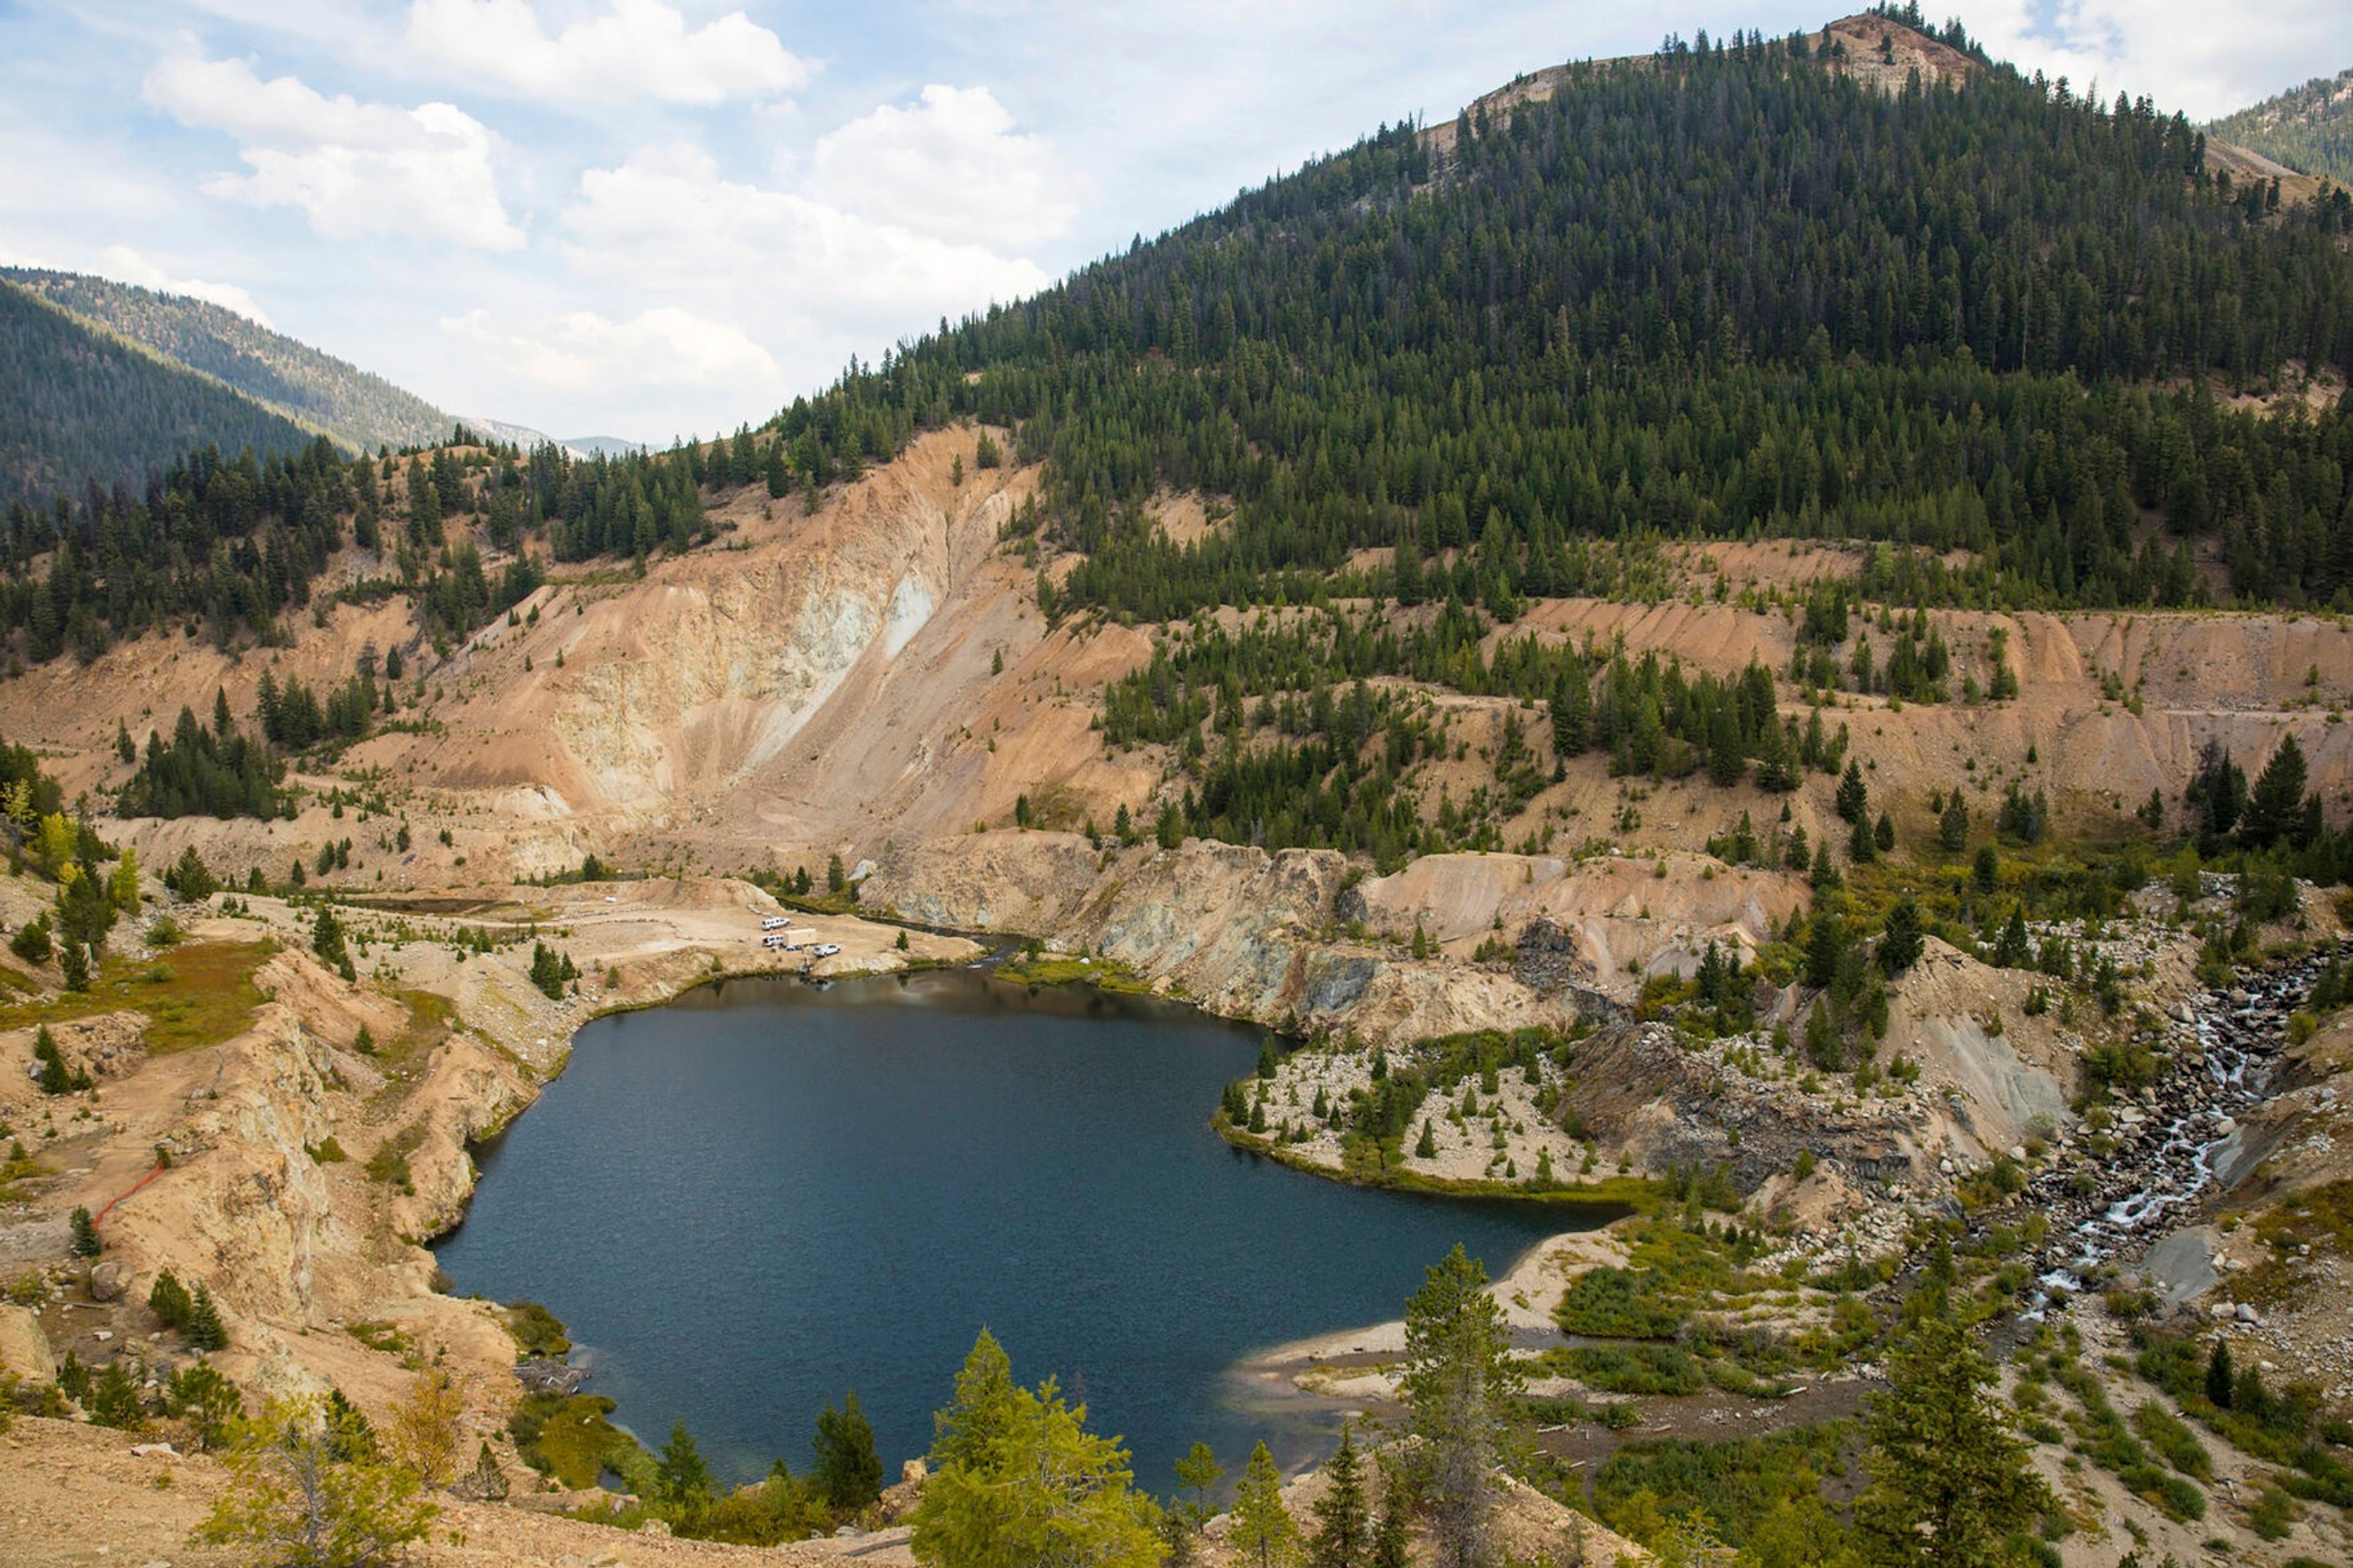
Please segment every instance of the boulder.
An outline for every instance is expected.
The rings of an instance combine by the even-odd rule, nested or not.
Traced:
[[[110,1259],[99,1263],[91,1269],[89,1279],[90,1293],[93,1300],[103,1302],[112,1301],[121,1298],[129,1289],[132,1277],[132,1271],[129,1264],[117,1259]]]
[[[0,1364],[36,1384],[55,1383],[57,1364],[50,1344],[39,1322],[28,1308],[0,1303]]]

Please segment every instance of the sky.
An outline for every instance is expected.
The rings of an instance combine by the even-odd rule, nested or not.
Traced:
[[[858,5],[766,0],[0,0],[0,263],[62,268],[212,299],[401,384],[453,413],[501,418],[566,438],[602,435],[655,443],[751,423],[946,319],[1031,292],[1095,257],[1162,231],[1388,121],[1442,118],[1524,69],[1653,48],[1664,31],[1815,28],[1850,7],[1695,0],[1666,9],[1583,0],[869,0]],[[2207,120],[2353,62],[2353,6],[2341,0],[1979,0],[1954,9],[1996,57]]]

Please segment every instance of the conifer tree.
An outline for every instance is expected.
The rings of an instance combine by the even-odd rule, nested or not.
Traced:
[[[1873,1396],[1866,1417],[1868,1488],[1855,1504],[1855,1523],[1865,1563],[1894,1568],[1971,1568],[2002,1562],[2010,1535],[2031,1524],[2052,1503],[2050,1491],[2030,1466],[2027,1447],[2014,1433],[2006,1407],[1988,1394],[1995,1374],[1943,1289],[1933,1281],[1925,1284],[1889,1353],[1889,1391]]]
[[[854,1512],[875,1500],[881,1493],[882,1470],[871,1425],[860,1410],[854,1390],[846,1394],[842,1410],[837,1414],[830,1401],[818,1416],[812,1445],[816,1454],[815,1483],[830,1507],[839,1512]]]
[[[1371,1527],[1359,1455],[1355,1444],[1353,1425],[1344,1429],[1342,1443],[1322,1470],[1328,1488],[1312,1507],[1317,1523],[1310,1541],[1308,1556],[1312,1568],[1367,1568],[1372,1544]]]
[[[1866,823],[1867,788],[1856,761],[1850,759],[1836,792],[1834,802],[1838,815],[1852,825]]]
[[[216,1306],[206,1286],[200,1282],[195,1289],[184,1331],[185,1339],[190,1347],[200,1352],[210,1352],[225,1349],[227,1343],[227,1336]]]
[[[2307,767],[2296,738],[2289,733],[2281,743],[2250,791],[2237,831],[2242,844],[2260,850],[2299,837],[2304,816]]]
[[[160,1271],[148,1298],[149,1310],[164,1328],[176,1330],[185,1328],[194,1305],[191,1297],[174,1271],[167,1267]]]
[[[1176,1460],[1175,1468],[1180,1484],[1193,1493],[1193,1500],[1187,1506],[1192,1525],[1196,1530],[1212,1516],[1208,1495],[1225,1473],[1207,1443],[1197,1441],[1184,1457]]]
[[[70,1215],[71,1249],[76,1256],[85,1258],[95,1258],[101,1252],[103,1244],[90,1212],[86,1207],[77,1206]]]
[[[1902,974],[1918,961],[1925,945],[1920,912],[1916,901],[1908,894],[1892,907],[1874,954],[1881,968],[1890,977]]]
[[[2231,1353],[2226,1341],[2218,1337],[2210,1354],[2205,1378],[2205,1387],[2208,1399],[2220,1409],[2228,1410],[2233,1406],[2234,1375]]]
[[[1285,1568],[1296,1559],[1297,1530],[1282,1499],[1282,1478],[1263,1440],[1256,1445],[1241,1477],[1236,1500],[1230,1540],[1238,1560],[1252,1568]]]
[[[1417,1457],[1441,1562],[1449,1568],[1477,1568],[1491,1548],[1496,1471],[1511,1436],[1511,1417],[1523,1375],[1508,1353],[1510,1343],[1500,1307],[1485,1291],[1486,1273],[1458,1244],[1444,1260],[1429,1268],[1424,1287],[1408,1302],[1406,1326],[1407,1367],[1399,1390],[1409,1410],[1409,1427],[1422,1442]]]
[[[690,1514],[707,1505],[712,1496],[712,1481],[708,1464],[700,1454],[699,1446],[682,1419],[675,1421],[669,1437],[657,1459],[655,1469],[657,1496],[665,1510],[678,1514]]]
[[[1409,1521],[1404,1488],[1394,1476],[1386,1476],[1383,1483],[1380,1510],[1375,1524],[1369,1558],[1369,1568],[1409,1568]]]

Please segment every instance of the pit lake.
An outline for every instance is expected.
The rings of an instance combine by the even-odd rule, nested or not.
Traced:
[[[698,990],[668,1006],[591,1022],[538,1103],[479,1154],[483,1174],[468,1218],[437,1250],[458,1291],[541,1301],[565,1321],[595,1392],[617,1401],[615,1418],[654,1447],[682,1418],[724,1479],[753,1479],[776,1458],[806,1470],[815,1414],[853,1389],[873,1426],[888,1479],[928,1447],[955,1373],[984,1324],[1005,1344],[1024,1384],[1051,1375],[1090,1407],[1090,1428],[1127,1441],[1140,1486],[1168,1495],[1176,1457],[1205,1439],[1232,1472],[1261,1437],[1287,1465],[1314,1459],[1335,1439],[1336,1415],[1311,1401],[1271,1398],[1233,1370],[1249,1354],[1301,1337],[1396,1318],[1431,1263],[1459,1242],[1498,1276],[1544,1237],[1611,1218],[1608,1211],[1366,1191],[1307,1175],[1225,1145],[1208,1121],[1224,1083],[1252,1070],[1262,1036],[1178,1005],[1068,987],[1032,991],[969,970],[848,981],[819,990],[787,981],[735,981]]]

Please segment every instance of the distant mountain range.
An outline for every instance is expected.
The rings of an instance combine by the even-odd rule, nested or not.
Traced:
[[[0,500],[41,499],[90,481],[136,483],[193,446],[288,451],[324,435],[353,451],[425,445],[446,439],[460,423],[486,437],[531,447],[548,438],[534,429],[492,419],[453,416],[384,379],[214,303],[71,272],[0,267]]]
[[[2353,68],[2329,78],[2318,78],[2206,126],[2211,135],[2255,151],[2303,173],[2353,186]]]

